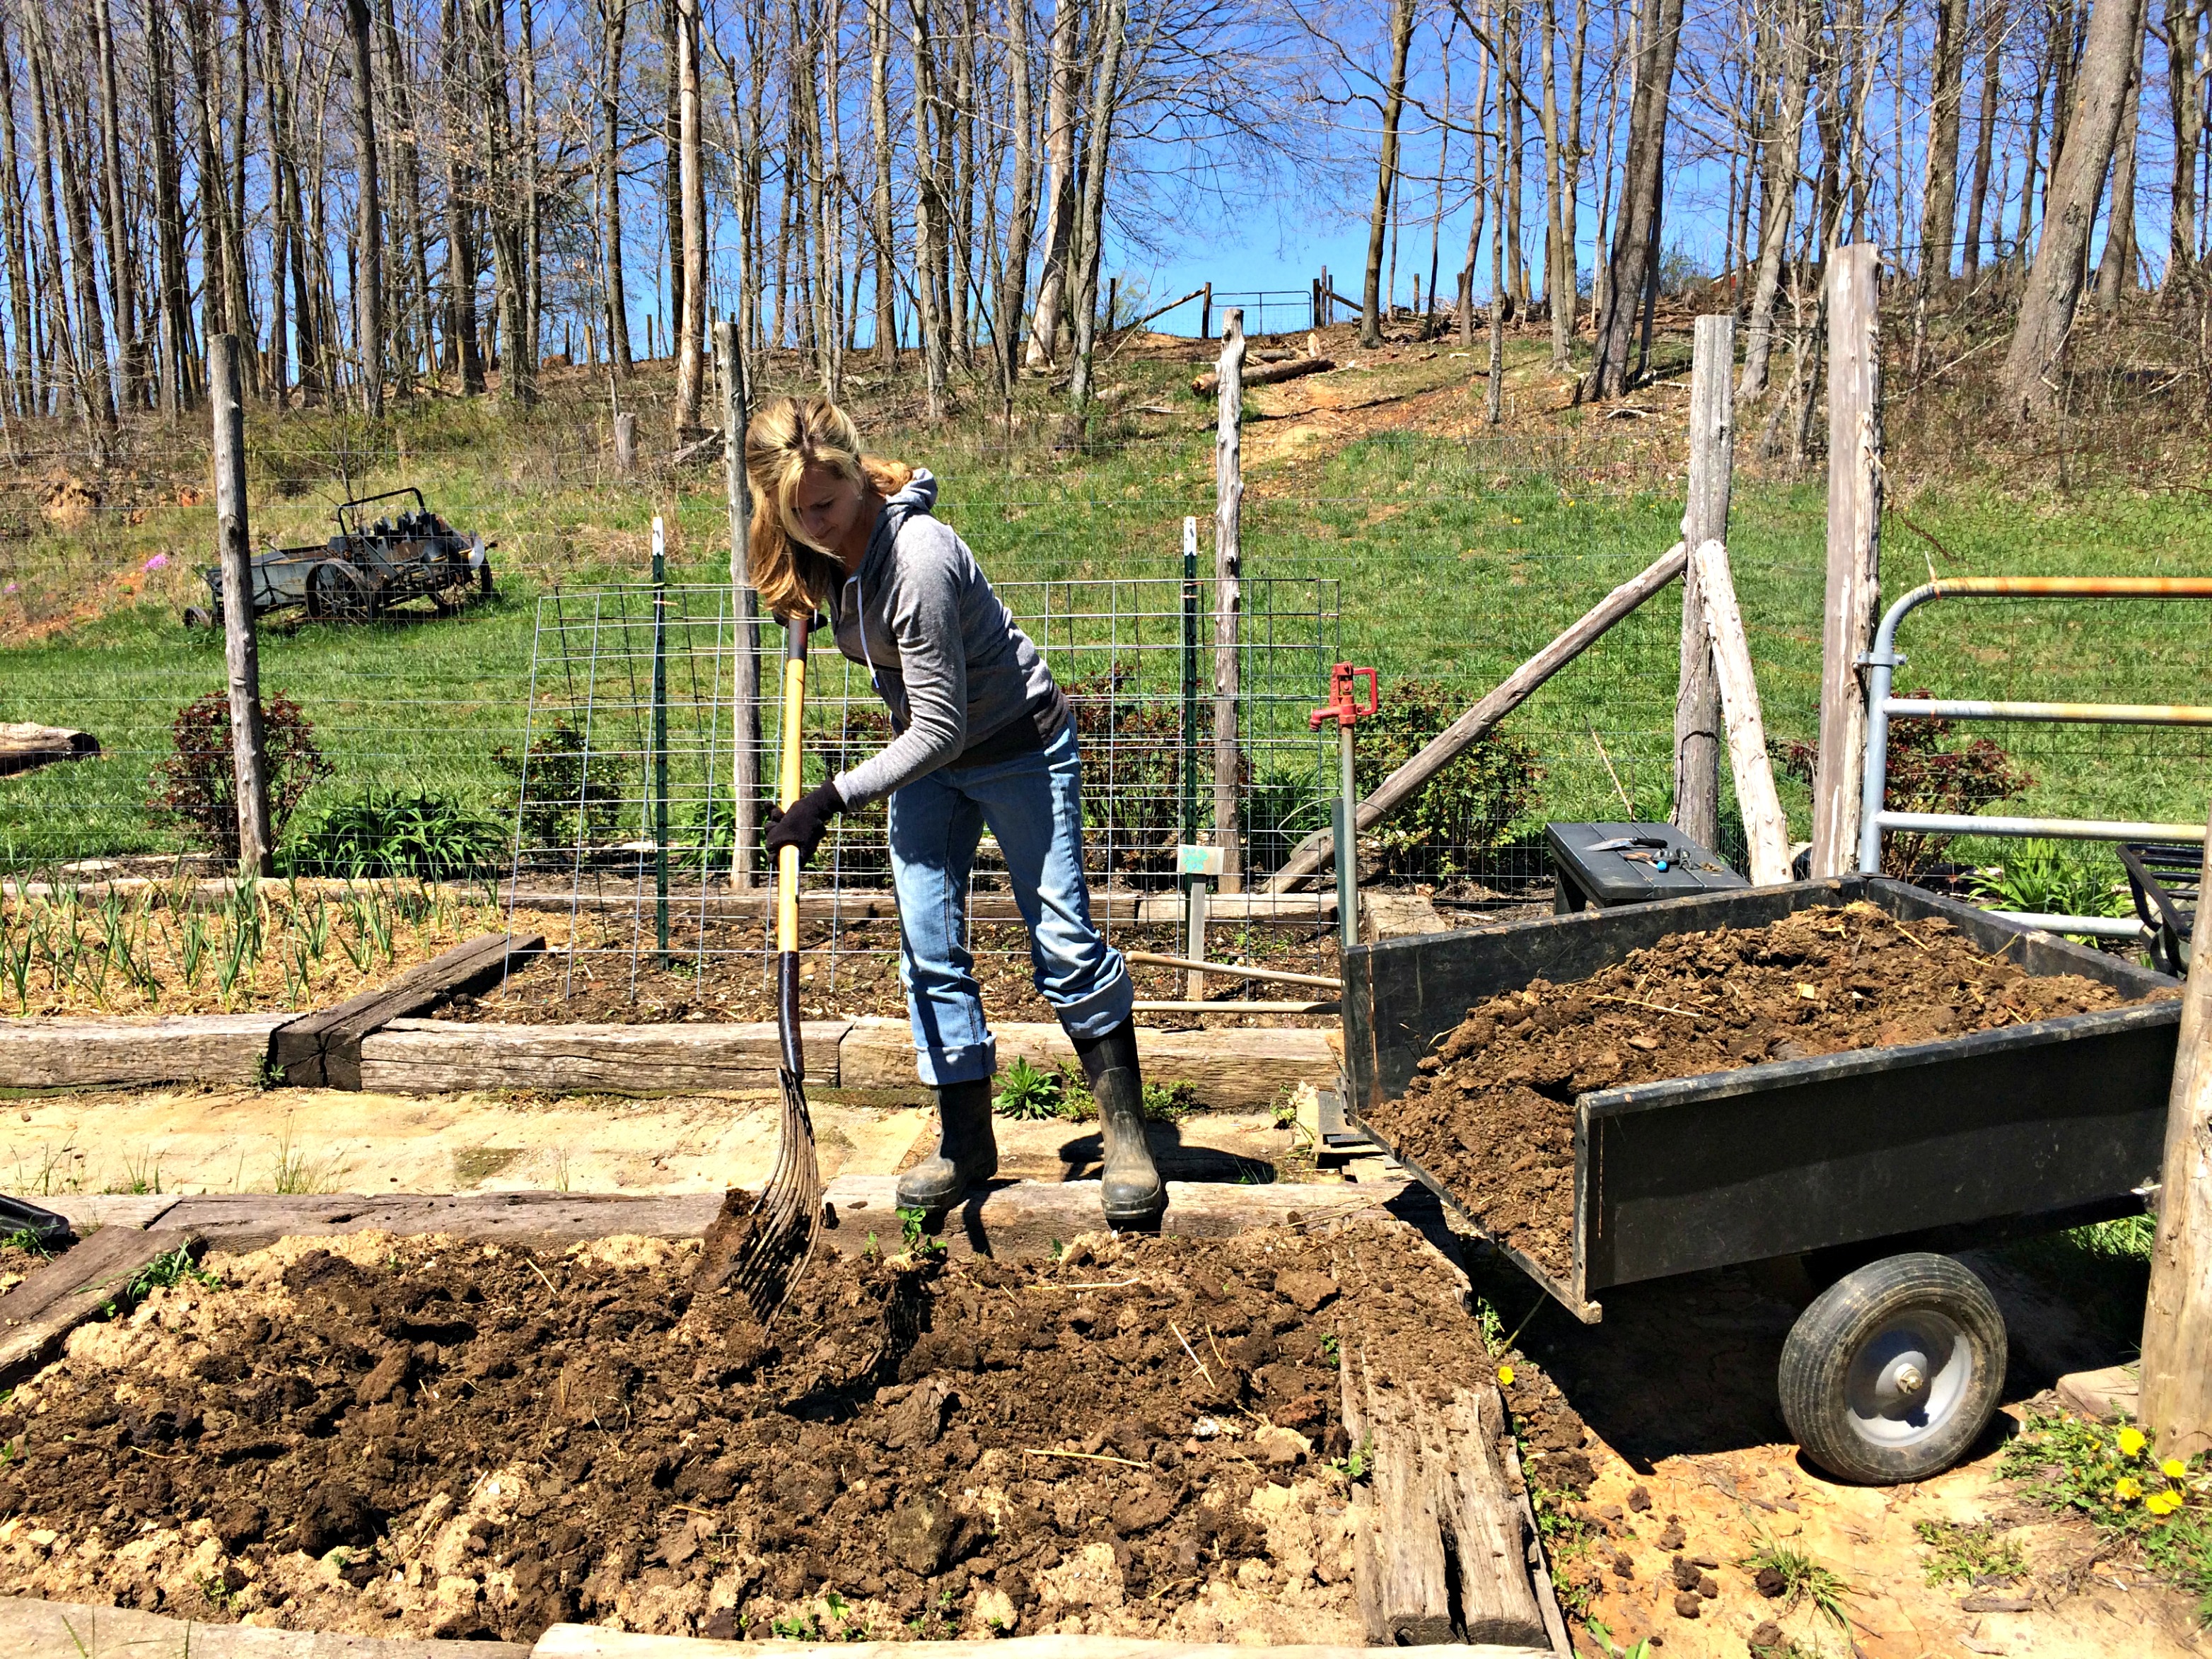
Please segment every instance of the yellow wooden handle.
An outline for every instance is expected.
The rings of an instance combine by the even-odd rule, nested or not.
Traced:
[[[781,755],[778,784],[778,803],[787,811],[799,799],[802,774],[801,733],[805,708],[805,664],[804,658],[787,658],[785,665]],[[792,953],[799,949],[799,915],[798,895],[800,860],[799,848],[786,845],[778,854],[778,951]]]

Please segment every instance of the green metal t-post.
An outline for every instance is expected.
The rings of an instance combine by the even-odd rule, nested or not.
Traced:
[[[652,676],[652,733],[656,898],[656,940],[664,966],[667,964],[670,943],[668,900],[668,793],[666,643],[667,587],[663,520],[656,514],[652,526],[652,571],[653,585],[653,636]]]
[[[1181,841],[1185,846],[1196,843],[1199,826],[1198,759],[1200,593],[1198,581],[1197,519],[1188,515],[1183,521],[1182,782]],[[1191,911],[1190,890],[1200,878],[1179,874],[1178,880],[1184,888],[1186,936]]]

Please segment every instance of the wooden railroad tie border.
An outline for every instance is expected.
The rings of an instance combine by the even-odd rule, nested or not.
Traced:
[[[120,1298],[131,1279],[159,1258],[181,1249],[197,1255],[204,1241],[188,1227],[167,1225],[144,1231],[125,1224],[105,1224],[31,1273],[0,1302],[0,1383],[13,1384],[54,1357],[70,1332],[96,1317]]]
[[[489,933],[466,942],[408,970],[390,985],[362,993],[334,1007],[287,1022],[273,1033],[270,1059],[288,1085],[362,1089],[362,1039],[395,1020],[412,1015],[455,994],[485,988],[505,979],[512,957],[543,951],[544,936]]]

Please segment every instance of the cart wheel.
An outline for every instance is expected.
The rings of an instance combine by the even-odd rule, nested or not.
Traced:
[[[493,570],[488,560],[478,567],[477,574],[479,592],[482,597],[489,598],[493,594],[495,586]]]
[[[185,607],[182,615],[183,625],[187,629],[211,629],[216,624],[214,614],[205,607],[194,605]]]
[[[1794,1324],[1782,1354],[1778,1382],[1783,1414],[1797,1442],[1817,1463],[1844,1479],[1875,1485],[1923,1480],[1950,1466],[1978,1437],[1996,1406],[2006,1367],[2007,1339],[2002,1316],[1982,1280],[1953,1258],[1927,1252],[1882,1258],[1847,1275],[1816,1298]]]
[[[326,559],[313,566],[307,575],[307,607],[310,616],[319,619],[365,623],[374,617],[378,608],[376,596],[366,575],[356,566],[342,559]]]

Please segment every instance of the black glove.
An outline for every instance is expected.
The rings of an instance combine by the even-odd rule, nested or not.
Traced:
[[[832,781],[827,781],[799,798],[788,809],[773,804],[766,809],[763,848],[772,858],[787,846],[799,848],[802,866],[811,860],[825,834],[830,817],[845,810],[846,804]]]

